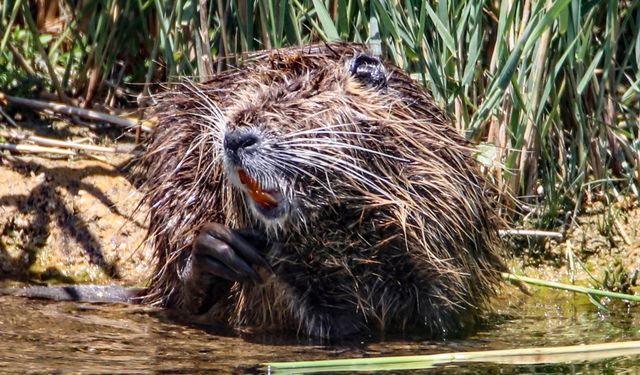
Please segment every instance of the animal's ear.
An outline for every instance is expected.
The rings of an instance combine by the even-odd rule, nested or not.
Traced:
[[[352,59],[349,65],[349,71],[354,78],[364,84],[378,89],[386,87],[387,81],[387,71],[379,58],[362,53]]]

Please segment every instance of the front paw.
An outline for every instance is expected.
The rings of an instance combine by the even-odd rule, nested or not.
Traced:
[[[273,272],[269,264],[260,253],[258,248],[266,246],[266,239],[257,231],[249,229],[241,229],[233,230],[217,223],[207,223],[201,229],[193,244],[191,255],[190,264],[194,273],[222,278],[230,281],[245,282],[252,280],[256,282],[263,282],[260,276],[255,267],[263,268],[272,273]]]

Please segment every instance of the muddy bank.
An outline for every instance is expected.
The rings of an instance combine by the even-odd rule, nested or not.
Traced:
[[[532,277],[606,289],[611,291],[634,294],[640,291],[638,276],[640,269],[640,206],[636,198],[628,197],[609,205],[598,203],[589,204],[584,213],[575,218],[575,222],[568,229],[563,239],[550,239],[526,241],[519,241],[520,248],[514,249],[516,254],[509,264],[515,273],[522,273]]]
[[[140,198],[138,192],[129,180],[124,169],[129,160],[128,156],[112,155],[105,161],[86,159],[51,158],[25,155],[11,155],[6,153],[0,157],[0,279],[53,283],[118,283],[133,285],[144,283],[150,268],[151,259],[149,250],[142,246],[146,229],[144,221],[144,209],[135,210]]]

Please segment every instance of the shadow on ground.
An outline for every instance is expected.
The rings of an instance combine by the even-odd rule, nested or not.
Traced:
[[[138,192],[127,179],[122,169],[129,161],[121,156],[114,156],[108,163],[94,160],[51,159],[27,156],[5,156],[0,157],[0,280],[5,279],[58,282],[98,282],[105,281],[140,282],[149,266],[149,256],[141,245],[145,230],[143,211],[136,211]]]

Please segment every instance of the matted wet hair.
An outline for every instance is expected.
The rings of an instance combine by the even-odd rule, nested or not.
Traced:
[[[147,177],[144,200],[149,206],[148,244],[155,249],[156,267],[146,299],[151,304],[180,308],[184,289],[180,276],[188,258],[193,239],[204,222],[218,222],[233,228],[256,228],[265,232],[273,245],[263,252],[277,274],[261,285],[232,283],[211,290],[211,304],[203,316],[227,321],[231,326],[293,331],[310,336],[337,337],[356,332],[415,328],[433,337],[458,332],[477,317],[481,307],[500,282],[502,244],[497,235],[497,220],[472,150],[427,93],[398,68],[369,55],[362,45],[340,43],[297,47],[254,53],[240,67],[221,73],[207,83],[187,82],[157,97],[158,103],[148,113],[158,121],[141,162]],[[261,214],[246,195],[237,189],[225,160],[224,139],[231,132],[248,132],[259,139],[260,149],[244,162],[244,170],[258,185],[276,189],[287,204],[275,219]]]

